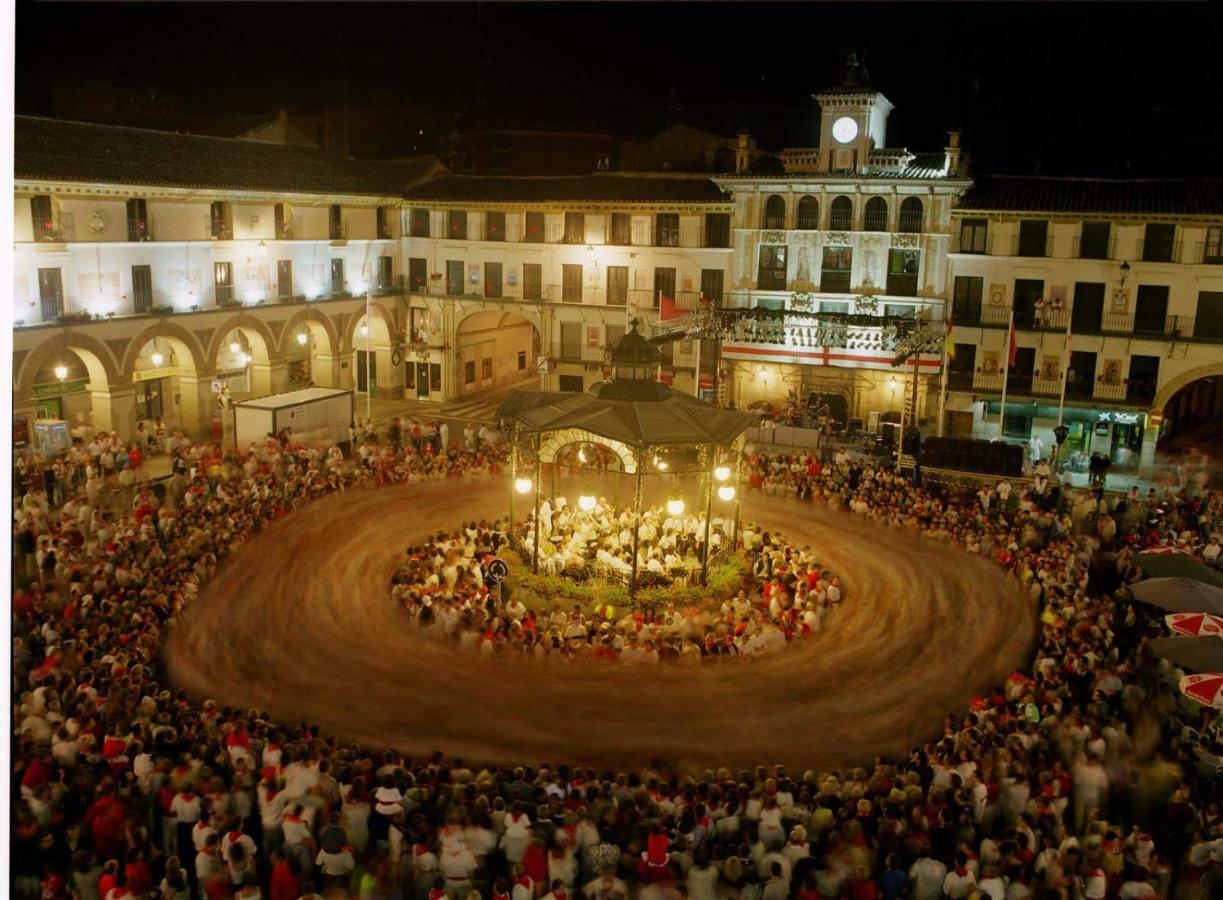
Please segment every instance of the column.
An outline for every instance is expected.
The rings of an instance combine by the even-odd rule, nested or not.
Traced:
[[[311,360],[311,377],[317,386],[334,388],[342,386],[340,364],[340,358],[337,354],[325,353],[315,353]]]
[[[266,396],[270,394],[281,393],[288,389],[288,367],[286,362],[271,362],[267,363],[251,363],[250,367],[251,387],[251,394],[255,397]]]
[[[96,431],[116,432],[125,441],[131,440],[135,433],[135,394],[133,386],[129,384],[98,391],[91,391],[93,418],[93,426]]]
[[[1153,426],[1148,424],[1144,429],[1142,444],[1140,450],[1139,466],[1138,475],[1144,479],[1151,479],[1154,473],[1156,448],[1159,434],[1160,426]]]
[[[213,373],[198,372],[179,375],[177,379],[181,426],[184,432],[194,438],[210,436],[213,412],[219,409],[216,398],[212,392]]]

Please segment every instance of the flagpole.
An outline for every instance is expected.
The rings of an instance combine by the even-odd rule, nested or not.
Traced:
[[[943,438],[945,427],[945,407],[947,395],[949,375],[948,369],[949,355],[949,346],[951,341],[952,321],[950,314],[947,321],[946,334],[943,349],[941,366],[942,382],[939,402],[937,436]]]
[[[1072,299],[1067,307],[1067,324],[1065,340],[1066,341],[1063,359],[1061,387],[1060,388],[1059,406],[1058,427],[1063,425],[1065,399],[1067,390],[1069,368],[1071,355]]]
[[[999,441],[1004,438],[1005,404],[1006,404],[1011,356],[1010,350],[1014,335],[1014,308],[1010,312],[1009,326],[1004,354],[1002,393],[999,416]]]

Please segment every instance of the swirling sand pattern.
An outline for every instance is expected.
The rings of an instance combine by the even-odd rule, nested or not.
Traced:
[[[662,762],[677,766],[783,764],[797,768],[869,763],[876,755],[895,756],[939,734],[945,713],[963,713],[972,694],[1000,682],[1027,659],[1035,634],[1035,612],[1022,593],[993,563],[811,504],[758,496],[745,497],[744,518],[783,532],[795,545],[811,544],[848,587],[848,600],[817,637],[746,665],[621,667],[612,664],[535,662],[515,654],[488,658],[417,637],[388,595],[388,580],[406,545],[434,530],[503,513],[508,490],[500,482],[484,481],[358,490],[326,497],[274,524],[228,558],[167,639],[166,664],[172,682],[197,698],[268,710],[278,722],[312,722],[341,739],[418,755],[435,749],[480,762],[554,761],[617,767]]]

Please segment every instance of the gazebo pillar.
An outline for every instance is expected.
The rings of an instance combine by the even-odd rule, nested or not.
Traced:
[[[640,452],[634,451],[635,467],[634,510],[633,520],[634,524],[632,548],[632,564],[629,593],[631,598],[636,594],[638,578],[638,553],[641,522],[642,484],[642,456]]]
[[[509,534],[513,536],[515,525],[515,504],[517,488],[519,456],[516,431],[511,429],[510,439],[511,443],[510,476],[509,527]]]
[[[536,459],[534,505],[534,534],[532,560],[532,572],[538,574],[538,570],[540,535],[540,501],[542,474],[542,435],[536,435]]]
[[[738,441],[735,450],[735,509],[732,530],[731,546],[732,550],[737,549],[737,543],[740,525],[741,503],[742,492],[741,485],[741,463],[743,447],[743,441]]]
[[[703,548],[701,567],[701,586],[706,586],[708,582],[708,574],[710,551],[710,538],[712,511],[713,487],[714,482],[713,469],[717,457],[716,453],[712,447],[706,447],[704,451],[705,457],[705,471],[704,476],[706,500],[705,509],[705,515],[706,519],[704,527]]]

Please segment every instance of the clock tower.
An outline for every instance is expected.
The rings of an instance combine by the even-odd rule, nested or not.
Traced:
[[[882,94],[868,86],[866,68],[852,52],[846,64],[843,84],[812,95],[821,106],[821,122],[817,170],[823,174],[865,175],[869,164],[870,151],[886,147],[886,123],[893,106]]]

